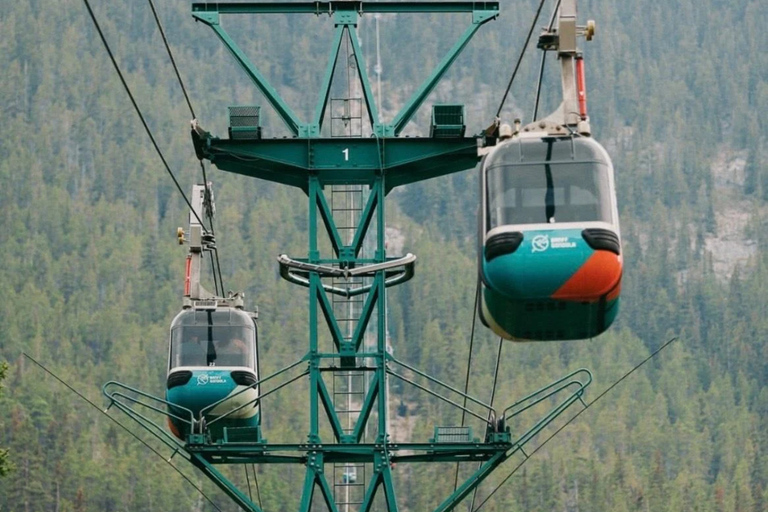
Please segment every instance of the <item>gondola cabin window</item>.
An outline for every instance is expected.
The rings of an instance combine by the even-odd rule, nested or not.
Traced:
[[[490,165],[487,172],[488,214],[488,230],[504,225],[529,224],[578,223],[600,221],[609,223],[613,221],[608,167],[601,163],[593,162],[553,162],[549,163],[533,163]]]
[[[254,357],[255,333],[252,328],[241,326],[180,326],[172,329],[171,342],[171,369],[178,367],[243,367],[254,368]]]

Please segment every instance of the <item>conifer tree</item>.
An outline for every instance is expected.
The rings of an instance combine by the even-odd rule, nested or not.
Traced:
[[[0,478],[1,478],[8,474],[13,468],[13,467],[8,457],[9,453],[7,449],[0,448]],[[2,381],[4,380],[6,372],[8,368],[7,363],[3,362],[0,365],[0,393],[2,390]]]

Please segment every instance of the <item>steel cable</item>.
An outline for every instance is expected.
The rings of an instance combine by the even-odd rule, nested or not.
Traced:
[[[497,388],[497,383],[503,345],[503,339],[501,336],[499,339],[499,344],[496,362],[494,373],[494,377],[489,405],[493,406],[493,401],[494,401]],[[473,489],[472,498],[468,508],[469,511],[472,512],[477,495],[478,489],[478,485]],[[482,466],[482,462],[478,464],[478,470]],[[489,418],[490,421],[490,415]]]
[[[259,507],[263,509],[263,507],[261,495],[256,471],[255,464],[252,464],[252,468],[254,480],[254,482],[256,490]]]
[[[544,4],[547,0],[541,0],[541,1],[535,15],[527,36],[522,50],[519,56],[513,71],[512,76],[508,84],[498,109],[495,117],[499,118],[500,115],[509,93],[512,85],[517,74],[524,55],[526,51]]]
[[[478,281],[477,283],[473,309],[473,313],[467,366],[464,388],[464,396],[461,420],[461,427],[465,425],[466,416],[467,398],[468,388],[471,370],[472,357],[476,322],[480,290],[480,282]],[[460,464],[457,461],[454,482],[454,492],[456,491],[458,484],[458,480]]]
[[[161,458],[178,473],[182,476],[182,478],[196,490],[218,511],[222,512],[222,509],[217,506],[196,484],[179,469],[171,463],[171,461],[117,420],[111,416],[100,407],[54,373],[36,360],[22,351],[22,355],[28,359],[71,391],[87,403],[96,409],[129,434],[156,455]]]
[[[503,485],[532,457],[552,439],[568,426],[590,407],[607,394],[620,383],[671,344],[679,338],[675,337],[665,343],[641,362],[635,366],[607,388],[599,395],[554,432],[539,445],[503,479],[473,512],[478,512]]]
[[[135,99],[124,77],[99,24],[88,0],[83,0],[92,21],[107,52],[117,74],[145,130],[161,160],[164,166],[187,205],[203,228],[207,230],[203,222],[194,210],[189,200],[183,190],[166,160],[147,123],[144,116]]]
[[[247,486],[248,490],[249,499],[252,503],[253,502],[253,498],[251,488],[250,480],[249,476],[248,467],[245,463],[244,467]]]
[[[170,61],[184,96],[191,115],[193,119],[197,118],[186,87],[180,73],[158,14],[153,0],[148,0],[156,24],[161,36]],[[219,260],[218,248],[214,246],[213,251],[215,256],[211,260],[212,270],[216,294],[219,295],[219,289],[223,297],[224,292],[224,288]],[[210,201],[210,192],[205,167],[201,159],[200,161],[206,197],[206,201]],[[215,241],[215,235],[213,221],[213,216],[210,211],[206,211],[210,226],[210,232]],[[217,279],[217,267],[218,269],[218,282]]]
[[[171,50],[163,28],[156,10],[153,0],[148,0],[151,9],[158,28],[159,30],[172,65],[184,95],[185,99],[193,118],[193,119],[197,119],[189,97],[186,88],[182,79]]]

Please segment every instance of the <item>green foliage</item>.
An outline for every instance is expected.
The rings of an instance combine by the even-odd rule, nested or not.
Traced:
[[[768,13],[765,2],[677,1],[673,13],[664,1],[604,2],[581,0],[580,19],[596,18],[600,29],[595,42],[584,45],[594,135],[607,145],[616,166],[626,264],[620,318],[611,331],[597,340],[551,344],[503,344],[494,406],[498,409],[578,367],[590,367],[596,378],[587,398],[594,397],[675,333],[681,340],[601,400],[537,454],[484,506],[483,511],[764,511],[768,506],[768,259],[763,253],[725,279],[717,273],[707,242],[718,233],[717,215],[733,204],[749,204],[750,237],[766,248],[768,229],[761,203],[768,195],[764,112],[768,112],[768,54],[761,50]],[[161,395],[167,354],[167,326],[180,305],[184,250],[175,245],[175,228],[186,224],[187,211],[145,137],[79,0],[67,0],[54,8],[41,2],[9,2],[0,15],[0,179],[0,261],[0,357],[10,362],[0,409],[0,510],[96,512],[166,510],[172,512],[213,510],[170,466],[18,355],[25,350],[98,403],[100,385],[113,378]],[[475,233],[478,175],[470,170],[392,192],[386,214],[419,259],[415,279],[391,292],[388,325],[395,356],[459,388],[463,383],[476,287]],[[307,339],[306,292],[279,279],[274,257],[281,253],[299,256],[307,251],[306,196],[301,192],[210,169],[218,203],[216,230],[226,288],[245,290],[249,303],[259,305],[262,371],[268,374],[303,356]],[[124,1],[94,3],[108,38],[163,151],[186,191],[201,178],[187,135],[189,115],[146,4]],[[311,114],[330,37],[326,17],[227,19],[227,29],[304,119]],[[537,0],[502,5],[503,17],[484,28],[428,102],[466,102],[468,131],[477,132],[491,121]],[[196,111],[206,129],[224,135],[226,105],[264,103],[213,36],[190,20],[188,2],[173,0],[159,7]],[[385,118],[390,118],[466,25],[465,17],[385,16],[381,19]],[[416,389],[392,382],[393,404],[403,403],[396,438],[425,440],[437,424],[459,424],[461,414]],[[263,403],[265,436],[272,442],[305,442],[308,403],[306,391],[297,383]],[[404,510],[428,510],[451,489],[453,468],[402,465],[395,472]],[[257,468],[266,510],[295,510],[303,474],[301,467]],[[469,393],[489,401],[499,340],[477,323]],[[526,57],[501,117],[529,119],[539,59]],[[710,169],[720,151],[744,155],[744,186],[727,192]],[[546,72],[542,114],[556,106],[560,79]],[[173,459],[225,511],[235,510],[213,486]],[[370,68],[375,40],[368,17],[359,27]],[[286,130],[265,106],[265,136],[282,136]],[[512,459],[478,492],[480,500],[520,461]],[[427,104],[409,131],[426,133]],[[535,413],[510,426],[518,433],[536,421]],[[246,488],[241,467],[228,473]],[[468,475],[474,464],[463,464],[461,474]],[[478,436],[483,424],[469,420]]]
[[[13,469],[13,466],[9,459],[9,450],[0,448],[0,478],[7,476]],[[5,378],[8,367],[7,363],[4,361],[0,363],[0,394],[2,391],[3,387],[2,383]]]

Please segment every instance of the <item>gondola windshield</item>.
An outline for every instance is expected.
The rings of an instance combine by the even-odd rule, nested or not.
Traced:
[[[213,366],[220,367],[245,367],[254,368],[254,357],[255,333],[253,329],[245,326],[180,326],[172,329],[171,342],[171,369],[182,366],[189,367]]]
[[[609,169],[605,164],[593,162],[552,162],[554,163],[509,164],[493,165],[488,168],[487,174],[489,210],[488,230],[502,225],[519,224],[577,222],[601,221],[611,223],[612,217],[610,196]]]

